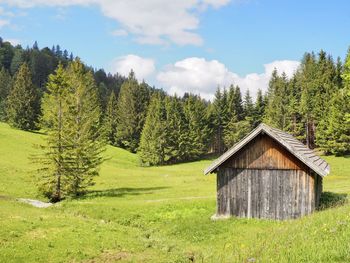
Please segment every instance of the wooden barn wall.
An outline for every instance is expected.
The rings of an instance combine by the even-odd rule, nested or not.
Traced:
[[[271,169],[267,170],[257,169],[244,169],[220,168],[217,177],[217,215],[235,215],[241,217],[251,217],[273,219],[283,219],[296,218],[311,213],[318,204],[319,196],[322,190],[322,179],[316,174],[302,170],[283,170]]]
[[[250,142],[231,158],[224,163],[222,167],[242,168],[257,169],[282,169],[305,170],[307,169],[305,165],[275,141],[265,134],[260,134]]]

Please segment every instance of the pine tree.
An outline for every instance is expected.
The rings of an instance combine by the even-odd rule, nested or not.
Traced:
[[[305,125],[303,122],[302,114],[300,113],[300,109],[301,91],[302,89],[299,84],[298,79],[300,77],[300,73],[296,72],[291,79],[288,84],[289,85],[288,90],[289,90],[288,103],[287,111],[288,113],[286,130],[298,139],[302,141],[305,139],[305,128],[304,130]]]
[[[112,91],[109,97],[107,108],[105,114],[105,126],[106,134],[108,142],[112,145],[116,145],[117,124],[117,100],[114,92]]]
[[[206,113],[206,105],[200,97],[190,94],[184,101],[183,105],[186,125],[187,125],[187,135],[184,139],[183,145],[185,143],[187,150],[186,156],[187,154],[186,160],[192,160],[197,159],[201,156],[207,153],[210,135],[211,132],[209,126],[209,122],[208,117]]]
[[[250,121],[246,120],[238,121],[238,118],[234,115],[226,126],[225,132],[224,135],[224,141],[227,148],[229,148],[236,144],[238,142],[251,131],[251,125]]]
[[[227,100],[227,108],[228,120],[229,120],[234,116],[238,118],[238,120],[242,120],[244,118],[243,105],[240,88],[237,86],[231,85],[229,88]]]
[[[12,88],[10,91],[7,102],[7,115],[9,123],[14,127],[25,130],[33,130],[37,128],[37,124],[39,113],[39,99],[38,90],[33,86],[31,78],[31,74],[28,66],[25,62],[20,68],[18,72],[15,77],[14,83]]]
[[[6,69],[5,68],[1,68],[0,73],[0,121],[5,121],[6,119],[6,103],[8,95],[12,85],[12,79],[10,75]]]
[[[330,102],[340,87],[338,87],[337,72],[340,69],[335,66],[331,57],[321,50],[317,58],[314,53],[308,54],[310,53],[305,54],[301,64],[299,84],[302,88],[301,92],[300,107],[302,115],[302,122],[305,123],[305,140],[307,145],[311,148],[313,148],[317,146],[315,141],[317,137],[318,130],[317,128],[320,123],[325,123],[328,116],[325,115],[329,112],[329,107],[330,103],[324,103],[326,102]]]
[[[141,133],[145,120],[150,95],[147,87],[144,83],[139,85],[132,70],[128,79],[122,84],[119,96],[117,105],[118,109],[118,114],[117,123],[118,127],[117,134],[116,138],[118,145],[127,149],[132,152],[136,152],[139,145]]]
[[[21,48],[16,48],[14,52],[14,55],[11,62],[10,71],[12,75],[15,75],[22,63],[24,62],[23,51]]]
[[[327,120],[322,120],[321,125],[322,129],[318,132],[317,140],[317,144],[327,153],[338,155],[350,154],[350,122],[347,118],[350,112],[350,96],[345,89],[339,91],[338,95],[334,97]]]
[[[350,154],[350,49],[349,49],[345,62],[342,74],[341,75],[343,81],[342,86],[344,87],[340,89],[334,97],[332,101],[329,113],[326,118],[322,119],[319,125],[320,129],[317,135],[317,143],[326,153],[330,153],[338,155]]]
[[[98,95],[101,107],[103,111],[104,112],[105,112],[110,98],[110,92],[107,86],[104,82],[100,82],[98,85]]]
[[[70,146],[68,143],[67,133],[66,131],[68,127],[67,119],[68,109],[66,100],[69,95],[67,75],[62,65],[60,63],[54,74],[49,75],[49,80],[47,86],[47,91],[44,95],[42,101],[42,127],[47,129],[47,135],[45,138],[46,144],[42,146],[43,152],[43,156],[37,160],[41,163],[40,174],[40,189],[52,202],[57,202],[64,198],[66,193],[67,187],[69,183],[67,175],[69,171],[70,159],[67,153]]]
[[[187,148],[188,140],[188,129],[186,124],[182,106],[181,101],[177,97],[173,97],[167,96],[165,99],[165,110],[166,114],[165,125],[165,134],[164,161],[165,163],[170,164],[186,160],[188,157],[188,146]]]
[[[39,50],[38,44],[36,40],[33,45],[33,49],[35,50]]]
[[[8,70],[10,69],[12,59],[14,55],[14,49],[12,46],[9,42],[3,42],[0,47],[0,68],[3,67]]]
[[[164,128],[166,119],[166,114],[163,96],[159,93],[155,93],[152,97],[148,110],[146,119],[144,127],[142,132],[139,150],[138,152],[142,163],[146,165],[159,165],[164,164],[165,160],[165,154],[164,150],[166,146],[166,133]]]
[[[63,52],[63,58],[64,60],[68,60],[69,56],[68,51],[65,49]]]
[[[70,160],[71,165],[68,169],[69,173],[69,183],[67,191],[69,195],[76,196],[84,192],[87,187],[93,184],[93,178],[99,174],[98,169],[103,160],[101,154],[104,150],[105,141],[103,140],[104,134],[102,130],[101,117],[101,111],[98,99],[97,88],[91,71],[86,71],[84,65],[77,59],[69,64],[67,71],[69,91],[69,95],[66,99],[68,107],[66,132],[67,144],[70,145],[66,153]]]
[[[56,45],[55,52],[56,57],[61,58],[62,58],[62,51],[60,46],[58,45]]]
[[[222,153],[225,149],[225,145],[223,139],[224,129],[227,124],[229,120],[228,109],[227,105],[228,101],[228,96],[224,89],[223,93],[220,88],[218,88],[215,94],[215,96],[211,110],[210,114],[212,115],[211,119],[213,120],[212,122],[214,133],[214,151],[218,153]]]
[[[261,89],[259,89],[257,93],[257,96],[256,101],[254,106],[253,117],[253,127],[256,127],[262,122],[265,111],[265,103],[263,94]]]
[[[234,97],[233,102],[235,106],[236,112],[237,117],[239,121],[244,119],[243,105],[241,91],[239,87],[240,86],[236,86],[234,94]]]
[[[346,58],[341,76],[342,78],[344,88],[347,96],[350,96],[350,49],[349,47],[348,52]],[[345,116],[347,124],[348,123],[350,122],[350,112],[347,112]]]
[[[104,149],[104,144],[100,112],[100,107],[98,103],[97,91],[91,71],[86,71],[83,64],[78,60],[70,63],[67,69],[64,69],[62,65],[59,65],[54,74],[50,75],[46,93],[43,98],[42,108],[43,112],[42,123],[43,127],[48,130],[48,135],[46,138],[46,144],[41,147],[44,149],[43,156],[37,160],[42,163],[42,168],[38,171],[42,174],[40,188],[52,201],[58,201],[67,196],[76,196],[84,192],[88,186],[93,185],[93,178],[98,175],[98,168],[103,160],[101,154]]]
[[[231,147],[245,136],[250,131],[253,126],[254,119],[255,113],[254,105],[249,90],[246,91],[244,99],[243,106],[242,104],[241,93],[239,87],[237,86],[234,92],[230,88],[229,95],[229,101],[228,109],[233,102],[233,106],[228,115],[229,119],[224,125],[223,135],[223,139],[226,149]]]
[[[279,129],[286,130],[288,122],[288,104],[289,100],[288,81],[284,72],[282,76],[278,76],[277,70],[275,69],[272,74],[269,84],[268,95],[268,104],[266,108],[264,119],[265,122]]]
[[[246,121],[247,120],[251,123],[253,123],[254,113],[254,106],[252,98],[250,94],[249,88],[246,92],[244,97],[243,110]]]

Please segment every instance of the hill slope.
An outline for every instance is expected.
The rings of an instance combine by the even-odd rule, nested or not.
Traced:
[[[6,124],[0,123],[0,262],[113,262],[119,260],[127,262],[188,262],[193,259],[200,262],[244,262],[248,260],[259,262],[350,262],[350,208],[349,204],[315,213],[302,219],[280,222],[262,220],[232,219],[213,223],[209,218],[215,211],[215,176],[203,176],[202,171],[211,161],[202,161],[170,166],[146,168],[140,167],[137,156],[115,147],[108,147],[105,156],[109,158],[101,168],[101,174],[96,180],[96,184],[85,197],[75,200],[66,200],[49,208],[41,209],[17,202],[14,198],[23,197],[42,199],[36,191],[34,175],[35,166],[29,158],[38,151],[33,145],[40,144],[43,135],[10,129]],[[332,175],[324,180],[324,190],[336,193],[350,193],[350,158],[326,157],[332,168]]]

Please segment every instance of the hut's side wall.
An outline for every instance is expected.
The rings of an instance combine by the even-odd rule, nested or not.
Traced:
[[[274,219],[283,219],[296,218],[310,213],[315,210],[315,206],[318,204],[319,194],[319,188],[322,183],[318,175],[303,170],[253,169],[220,168],[217,177],[217,215],[235,215],[241,217],[250,217]]]

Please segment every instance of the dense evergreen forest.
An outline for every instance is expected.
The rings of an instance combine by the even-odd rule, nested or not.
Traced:
[[[209,154],[220,154],[237,142],[260,123],[264,122],[278,128],[289,132],[301,140],[311,148],[319,148],[327,154],[345,155],[350,153],[350,55],[349,51],[344,63],[338,58],[335,62],[331,55],[323,51],[304,54],[299,68],[291,78],[287,78],[286,74],[275,70],[272,74],[267,92],[258,91],[257,98],[253,99],[248,91],[242,94],[240,88],[234,84],[228,87],[218,87],[213,101],[206,101],[198,95],[188,93],[181,97],[168,95],[160,89],[156,89],[144,82],[138,82],[133,71],[127,76],[106,74],[103,69],[97,70],[82,63],[66,50],[62,50],[60,46],[47,47],[40,49],[35,41],[33,47],[12,46],[9,42],[0,41],[0,119],[19,129],[32,130],[44,128],[50,130],[53,124],[45,118],[49,116],[48,103],[54,104],[60,97],[54,96],[48,99],[48,95],[53,95],[54,85],[64,86],[65,81],[87,85],[97,94],[93,95],[87,92],[92,100],[96,96],[96,106],[99,110],[90,109],[92,115],[98,119],[101,127],[93,131],[96,137],[96,130],[110,144],[124,148],[132,152],[138,152],[142,163],[146,165],[161,165],[194,160]],[[81,77],[81,82],[74,82],[72,75]],[[73,68],[83,66],[79,74]],[[90,74],[92,78],[86,82],[85,76]],[[63,76],[59,82],[59,73]]]

